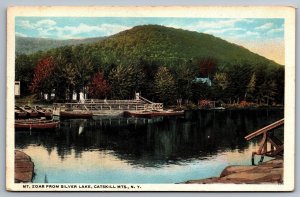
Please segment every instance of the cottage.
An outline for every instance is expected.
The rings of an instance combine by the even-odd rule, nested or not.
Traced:
[[[197,83],[203,83],[209,85],[207,86],[212,86],[212,83],[210,79],[209,78],[209,77],[206,78],[196,77],[193,81]]]

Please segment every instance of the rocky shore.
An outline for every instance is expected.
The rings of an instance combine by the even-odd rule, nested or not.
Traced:
[[[205,179],[195,180],[191,180],[184,183],[191,184],[205,184],[220,183],[224,184],[228,183],[241,184],[251,184],[270,183],[279,184],[283,183],[283,159],[275,159],[270,161],[262,163],[261,165],[253,166],[229,166],[224,169],[219,177],[213,177]]]
[[[21,151],[16,150],[15,153],[15,182],[17,183],[21,183],[31,182],[34,174],[34,165],[32,161],[31,160],[30,156]]]

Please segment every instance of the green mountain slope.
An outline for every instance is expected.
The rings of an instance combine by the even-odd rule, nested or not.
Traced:
[[[267,59],[266,58],[254,53],[243,47],[226,41],[208,34],[201,33],[155,25],[146,25],[144,26],[137,26],[129,30],[124,31],[109,37],[96,44],[89,45],[90,49],[99,53],[110,61],[124,62],[129,61],[135,61],[140,59],[154,61],[160,61],[167,63],[185,62],[191,60],[211,57],[222,63],[231,63],[234,61],[261,62],[276,63]]]
[[[93,43],[103,39],[104,38],[99,37],[83,39],[78,39],[60,40],[41,38],[22,37],[16,36],[16,54],[30,54],[34,53],[38,51],[45,51],[51,49],[69,45],[76,45],[80,44]]]

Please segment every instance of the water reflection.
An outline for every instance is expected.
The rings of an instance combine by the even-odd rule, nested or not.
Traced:
[[[222,153],[238,151],[238,153],[243,153],[243,151],[249,151],[249,143],[243,139],[248,133],[277,120],[283,117],[283,110],[226,110],[224,111],[192,111],[185,113],[185,117],[171,118],[161,118],[147,119],[137,118],[105,117],[92,120],[66,120],[60,123],[60,129],[50,132],[32,132],[31,134],[27,131],[16,132],[16,147],[24,150],[28,149],[41,151],[46,149],[49,157],[53,157],[53,154],[60,158],[62,164],[72,155],[78,159],[83,158],[83,155],[88,152],[94,152],[98,154],[100,158],[90,158],[103,162],[107,158],[106,154],[112,156],[114,160],[119,160],[131,166],[139,168],[160,168],[170,165],[179,165],[191,162],[205,160],[209,160],[217,155],[222,155]]]

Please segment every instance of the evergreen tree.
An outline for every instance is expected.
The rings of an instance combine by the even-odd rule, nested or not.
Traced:
[[[158,70],[157,74],[155,76],[155,82],[154,80],[155,88],[155,92],[159,101],[162,102],[167,105],[175,103],[176,97],[176,84],[174,79],[167,67],[160,67]]]
[[[116,68],[112,69],[109,75],[109,79],[111,86],[112,92],[111,90],[112,96],[113,98],[120,99],[127,99],[132,98],[135,92],[140,92],[144,84],[145,75],[142,69],[137,66],[133,65],[126,66],[122,64],[121,64],[116,67]]]
[[[250,96],[252,97],[255,90],[256,84],[256,77],[255,73],[253,73],[249,82],[247,86],[247,87],[244,99],[245,101],[247,100],[247,96],[251,95]]]

